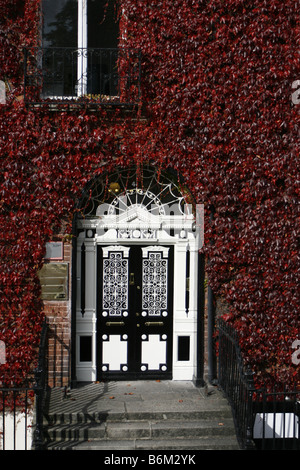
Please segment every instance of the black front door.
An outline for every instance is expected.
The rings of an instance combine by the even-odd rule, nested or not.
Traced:
[[[165,379],[172,379],[172,365],[173,283],[173,247],[163,246],[98,246],[98,258],[97,267],[98,273],[97,320],[97,336],[98,380],[105,379]]]

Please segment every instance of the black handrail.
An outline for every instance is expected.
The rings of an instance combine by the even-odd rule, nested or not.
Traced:
[[[221,318],[218,323],[219,329],[219,352],[218,375],[218,384],[226,396],[232,408],[233,416],[237,433],[237,437],[242,448],[251,449],[255,448],[252,439],[252,424],[251,420],[252,412],[252,395],[255,389],[253,381],[253,375],[250,370],[244,370],[242,356],[238,340],[238,336],[235,330],[224,321]]]

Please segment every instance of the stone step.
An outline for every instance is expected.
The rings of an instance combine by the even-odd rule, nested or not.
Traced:
[[[149,439],[112,440],[95,440],[80,442],[78,440],[62,441],[49,444],[48,449],[55,450],[80,450],[89,451],[93,450],[102,451],[115,451],[115,452],[132,450],[139,451],[161,451],[174,450],[177,452],[181,450],[191,451],[192,450],[241,450],[235,437],[235,436],[208,436],[197,439],[165,439],[161,440]]]
[[[226,402],[222,403],[214,404],[205,403],[205,407],[191,411],[149,411],[127,412],[117,412],[111,411],[108,413],[99,412],[89,413],[84,413],[80,412],[76,413],[53,413],[44,415],[44,424],[48,426],[56,424],[94,423],[98,423],[114,421],[118,422],[123,421],[127,422],[129,421],[152,420],[163,420],[167,419],[172,420],[186,420],[211,419],[232,418],[231,410]]]
[[[47,429],[47,436],[49,440],[64,439],[110,439],[138,439],[147,438],[158,439],[171,438],[196,437],[212,435],[228,435],[234,433],[234,428],[231,419],[226,418],[221,421],[215,420],[200,420],[186,421],[164,420],[157,422],[146,421],[116,422],[108,422],[95,425],[93,424],[78,424],[58,425],[52,426]]]
[[[91,423],[58,425],[50,426],[46,433],[49,449],[76,449],[80,450],[93,449],[119,450],[142,449],[208,449],[212,448],[219,449],[239,449],[233,424],[231,418],[224,418],[223,420],[209,419],[182,421],[166,419],[159,421],[110,421],[97,424]]]

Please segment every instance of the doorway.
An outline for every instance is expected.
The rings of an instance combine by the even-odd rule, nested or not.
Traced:
[[[192,380],[196,377],[199,364],[199,352],[203,345],[203,329],[199,327],[199,319],[203,320],[203,312],[199,310],[199,293],[201,289],[198,267],[199,246],[193,207],[182,192],[175,178],[157,172],[154,167],[146,167],[138,179],[135,168],[120,170],[95,180],[86,191],[86,200],[82,200],[85,212],[77,221],[76,251],[74,268],[76,297],[75,304],[75,372],[77,381],[161,379]]]
[[[98,246],[97,253],[98,265],[98,297],[97,308],[98,320],[97,329],[100,333],[97,338],[98,363],[97,372],[98,379],[126,379],[163,378],[170,379],[172,375],[172,338],[173,316],[172,304],[173,294],[173,247],[159,246]]]

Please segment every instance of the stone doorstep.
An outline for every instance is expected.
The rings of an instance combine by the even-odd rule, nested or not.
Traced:
[[[123,408],[118,410],[100,411],[90,413],[80,412],[57,412],[44,414],[44,425],[87,423],[96,423],[116,421],[165,420],[163,419],[186,420],[190,420],[212,418],[232,418],[231,410],[226,401],[221,402],[208,402],[198,405],[196,409],[191,410],[184,407],[178,407],[176,411],[170,410],[164,405],[160,411],[156,406],[146,408],[145,404],[139,410],[135,403],[133,407],[125,406],[126,410]]]
[[[178,451],[183,450],[187,451],[196,450],[240,450],[240,448],[235,437],[235,436],[207,436],[200,439],[164,439],[160,440],[146,439],[116,440],[94,440],[82,442],[74,441],[65,442],[65,441],[52,443],[49,447],[49,450],[84,450],[89,451],[94,450],[113,451],[132,450],[139,451],[146,450],[144,451],[173,450]]]
[[[217,420],[185,421],[165,420],[157,422],[139,421],[141,422],[109,422],[96,425],[87,424],[77,425],[54,426],[49,428],[47,434],[49,440],[74,439],[100,440],[105,439],[121,440],[128,439],[163,439],[172,437],[177,439],[216,435],[220,436],[231,435],[235,433],[233,424],[231,419],[226,418],[221,421]]]
[[[50,427],[55,425],[80,424],[98,424],[110,422],[127,422],[145,421],[168,420],[186,420],[190,421],[204,419],[219,419],[228,418],[232,419],[231,411],[226,407],[192,412],[170,412],[166,411],[160,412],[118,412],[106,414],[100,413],[87,414],[83,413],[71,413],[44,415],[44,425]]]
[[[139,423],[135,422],[127,423],[112,423],[108,424],[106,429],[107,437],[113,439],[136,438],[143,439],[141,438],[157,439],[175,437],[173,438],[191,437],[195,437],[212,434],[222,434],[226,431],[234,431],[231,426],[228,430],[228,423],[223,421],[218,428],[218,423],[212,423],[210,420],[206,422],[202,421],[185,422],[183,421],[171,421],[167,420],[162,422],[157,422]]]

